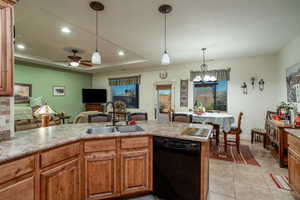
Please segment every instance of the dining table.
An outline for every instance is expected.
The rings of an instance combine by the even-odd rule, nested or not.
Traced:
[[[176,112],[176,114],[184,114],[191,115],[192,117],[192,122],[195,123],[209,124],[213,125],[216,132],[216,144],[219,144],[219,139],[220,129],[221,127],[223,131],[228,132],[229,132],[235,120],[233,115],[226,113],[220,113],[206,112],[199,114],[201,113],[189,112]]]

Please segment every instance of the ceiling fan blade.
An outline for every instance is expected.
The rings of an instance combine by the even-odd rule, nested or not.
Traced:
[[[63,59],[59,60],[51,60],[54,62],[70,62],[70,60],[66,60]]]
[[[91,67],[94,66],[92,64],[83,62],[80,62],[80,65]]]
[[[81,62],[90,63],[91,63],[91,60],[85,59],[87,60],[80,60]]]

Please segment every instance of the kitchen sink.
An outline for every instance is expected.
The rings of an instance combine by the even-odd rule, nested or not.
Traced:
[[[136,132],[144,131],[144,129],[139,126],[135,125],[130,126],[126,125],[121,125],[123,126],[99,126],[91,128],[90,127],[87,131],[87,134],[96,134],[113,133],[119,133]]]
[[[137,132],[144,131],[144,129],[139,126],[135,125],[131,125],[129,126],[118,126],[116,127],[117,129],[120,133],[133,132]]]
[[[117,131],[117,130],[115,126],[99,126],[91,128],[90,128],[87,130],[87,134],[95,134],[110,133],[116,133]]]

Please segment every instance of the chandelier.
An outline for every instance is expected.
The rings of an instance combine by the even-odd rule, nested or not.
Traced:
[[[193,81],[196,82],[213,82],[217,81],[216,77],[214,76],[209,75],[208,70],[208,64],[207,66],[205,57],[206,49],[206,48],[203,48],[201,49],[203,53],[203,62],[200,66],[200,75],[196,76]]]

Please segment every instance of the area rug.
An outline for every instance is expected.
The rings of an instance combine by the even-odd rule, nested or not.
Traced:
[[[240,153],[238,152],[237,151],[236,147],[232,146],[229,146],[226,153],[224,150],[224,146],[223,144],[219,144],[219,145],[214,144],[211,146],[210,157],[212,159],[216,159],[220,160],[229,161],[239,164],[243,164],[259,166],[260,168],[260,165],[256,160],[251,151],[248,145],[240,145]]]
[[[285,176],[276,175],[270,174],[270,176],[278,188],[281,189],[289,191],[293,191],[292,190],[289,185],[288,180],[289,179]]]

